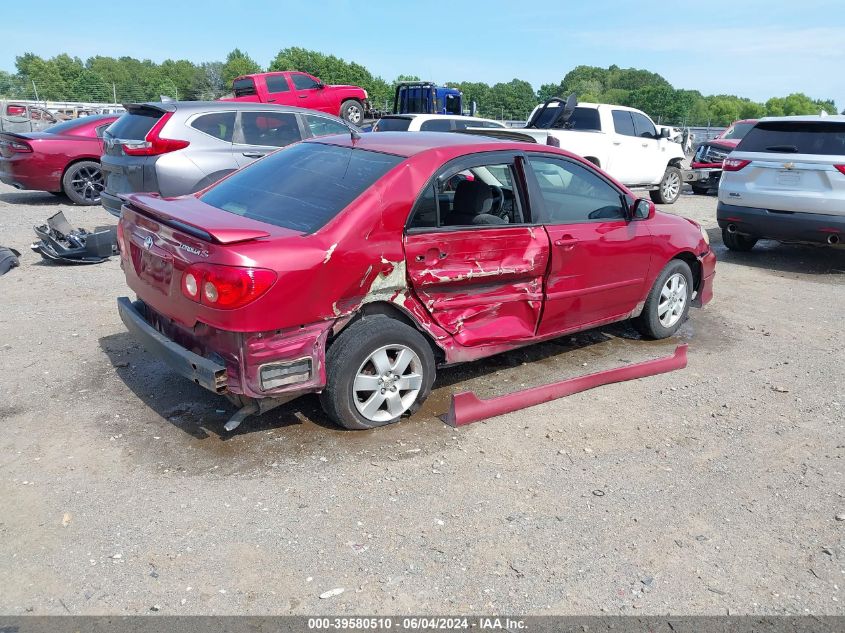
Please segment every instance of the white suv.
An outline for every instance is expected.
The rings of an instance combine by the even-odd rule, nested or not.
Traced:
[[[429,131],[446,132],[471,128],[495,128],[500,129],[506,127],[503,123],[493,120],[476,117],[438,114],[401,114],[399,115],[390,115],[383,117],[373,125],[372,131]]]
[[[747,134],[732,153],[724,161],[718,196],[717,217],[725,245],[732,250],[749,251],[759,239],[772,239],[789,242],[841,245],[845,239],[845,116],[794,116],[761,119]]]

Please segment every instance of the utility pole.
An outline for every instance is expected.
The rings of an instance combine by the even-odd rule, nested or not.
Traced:
[[[116,92],[116,87],[114,81],[113,83],[113,103],[117,103]]]
[[[35,94],[35,100],[38,101],[39,101],[36,84],[35,84],[34,80],[31,80],[32,84]]]

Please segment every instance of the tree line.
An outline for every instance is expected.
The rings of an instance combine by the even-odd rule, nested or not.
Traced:
[[[613,66],[607,68],[579,66],[571,70],[558,83],[542,84],[537,92],[527,81],[516,79],[491,85],[482,82],[452,81],[445,84],[463,91],[466,104],[475,100],[481,117],[523,121],[536,105],[552,97],[565,97],[574,92],[580,101],[610,103],[642,109],[659,122],[672,125],[723,126],[737,119],[802,114],[816,114],[823,110],[831,114],[837,111],[832,99],[815,100],[802,93],[770,98],[764,104],[733,95],[704,95],[696,90],[675,89],[665,78],[651,71]],[[263,68],[245,52],[235,48],[221,61],[197,63],[186,60],[166,60],[159,64],[130,57],[95,56],[85,60],[65,54],[46,59],[31,53],[16,57],[16,74],[0,71],[0,97],[62,101],[125,102],[157,100],[163,96],[184,100],[213,100],[229,92],[232,79],[240,75],[261,72]],[[375,108],[391,108],[395,82],[418,78],[402,74],[390,83],[358,63],[304,48],[290,47],[280,51],[267,67],[267,71],[298,70],[310,73],[330,84],[354,84],[366,89]]]

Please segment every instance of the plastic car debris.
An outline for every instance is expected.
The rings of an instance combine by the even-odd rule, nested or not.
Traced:
[[[0,276],[6,273],[10,270],[20,265],[18,258],[20,254],[17,250],[5,247],[0,247]]]
[[[687,363],[687,344],[678,345],[673,355],[602,371],[520,391],[498,397],[483,400],[478,398],[471,391],[453,394],[450,409],[444,420],[449,425],[455,427],[539,404],[603,385],[664,373],[684,368]]]
[[[100,227],[91,232],[81,228],[73,229],[61,211],[47,219],[47,224],[33,228],[39,240],[31,244],[31,249],[39,254],[46,260],[64,264],[92,264],[101,263],[117,253],[116,227]]]

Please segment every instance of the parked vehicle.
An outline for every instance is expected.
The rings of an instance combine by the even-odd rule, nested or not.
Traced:
[[[696,181],[691,183],[691,187],[694,193],[700,195],[707,194],[710,190],[717,189],[721,175],[723,162],[757,121],[756,119],[748,119],[734,122],[716,138],[711,140],[702,142],[696,151],[691,161],[691,168],[701,173],[703,177]]]
[[[717,217],[725,245],[731,250],[748,251],[761,239],[840,246],[845,238],[845,116],[798,116],[761,119],[745,136],[734,151],[725,159],[718,194]]]
[[[437,366],[471,360],[627,318],[651,339],[671,336],[682,323],[691,304],[703,305],[711,299],[715,260],[704,231],[693,221],[659,212],[591,164],[570,153],[547,146],[444,133],[381,133],[314,139],[288,147],[232,175],[198,195],[169,200],[142,194],[128,196],[117,231],[127,283],[140,300],[118,299],[119,311],[126,326],[150,351],[166,360],[176,372],[244,407],[228,424],[229,430],[245,416],[306,393],[318,392],[328,416],[346,428],[363,429],[390,423],[418,409],[432,389]]]
[[[460,90],[443,86],[437,86],[434,82],[424,81],[398,82],[395,89],[393,114],[439,114],[464,115],[462,94]]]
[[[27,103],[0,100],[0,132],[36,132],[47,128],[57,123],[60,119],[45,108]]]
[[[493,128],[502,129],[507,128],[504,124],[494,120],[468,116],[433,114],[404,114],[402,115],[390,115],[382,117],[372,127],[372,132],[401,131],[458,131],[470,128]]]
[[[0,133],[0,181],[19,189],[47,191],[55,194],[63,193],[74,203],[82,205],[99,204],[103,186],[100,159],[103,149],[102,137],[105,129],[117,119],[117,115],[93,115],[56,124],[40,132],[18,133]]]
[[[338,116],[355,125],[362,125],[368,96],[366,90],[356,86],[346,85],[326,85],[319,79],[307,73],[294,71],[250,74],[238,77],[233,80],[233,97],[221,99],[225,101],[239,101],[269,103],[280,105],[293,106],[315,110]]]
[[[669,140],[669,129],[664,129],[659,135],[654,124],[646,114],[633,108],[606,104],[575,103],[574,96],[566,101],[554,98],[536,107],[524,128],[509,128],[505,131],[493,131],[492,135],[559,146],[583,157],[629,187],[650,189],[651,200],[664,204],[672,204],[678,199],[686,175],[682,172],[683,150],[680,144]]]
[[[119,216],[122,202],[119,196],[130,192],[155,192],[165,197],[182,195],[199,191],[231,172],[278,148],[310,137],[349,132],[354,127],[337,117],[299,108],[266,104],[219,102],[168,102],[125,105],[127,112],[106,131],[102,164],[107,180],[101,203],[112,215]]]

